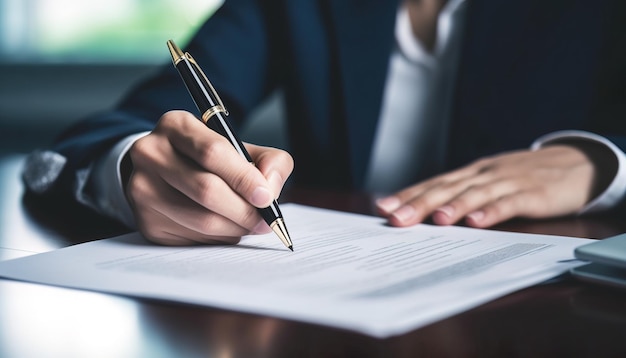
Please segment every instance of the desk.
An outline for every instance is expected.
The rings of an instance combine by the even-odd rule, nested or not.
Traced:
[[[599,357],[626,356],[626,292],[588,285],[571,280],[547,283],[522,290],[468,311],[401,336],[380,340],[350,332],[308,324],[211,308],[67,289],[0,279],[0,356],[5,357],[402,357],[507,357]],[[19,175],[23,157],[0,158],[0,259],[7,259],[55,249],[124,232],[124,228],[77,208],[49,208],[24,197]],[[532,222],[517,220],[496,227],[501,230],[602,238],[626,231],[626,223],[616,216],[591,218],[573,218]],[[367,214],[373,212],[372,198],[366,195],[291,189],[280,200]]]

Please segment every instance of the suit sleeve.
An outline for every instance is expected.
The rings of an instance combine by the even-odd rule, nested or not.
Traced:
[[[78,122],[63,133],[48,150],[32,153],[24,170],[23,177],[27,188],[31,193],[61,201],[81,201],[77,196],[78,191],[89,175],[91,166],[121,140],[134,134],[152,130],[163,113],[172,110],[186,110],[197,114],[197,109],[172,64],[167,62],[152,76],[134,87],[115,108],[105,112],[95,114]],[[268,41],[272,21],[267,17],[277,12],[264,2],[238,0],[225,2],[216,12],[198,31],[184,49],[192,54],[218,90],[230,113],[232,123],[236,128],[249,111],[270,94],[277,84],[278,78],[271,57],[280,56],[276,47]],[[166,42],[164,38],[163,51],[167,53]]]

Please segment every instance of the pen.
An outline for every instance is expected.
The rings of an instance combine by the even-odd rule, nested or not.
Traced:
[[[240,140],[232,129],[225,117],[228,113],[216,91],[197,63],[189,53],[183,53],[179,47],[170,39],[167,43],[172,59],[174,65],[177,70],[201,114],[201,120],[211,129],[217,132],[228,139],[240,155],[253,164],[252,159]],[[270,226],[286,247],[293,251],[293,246],[282,215],[276,200],[274,200],[269,207],[258,209],[265,222]]]

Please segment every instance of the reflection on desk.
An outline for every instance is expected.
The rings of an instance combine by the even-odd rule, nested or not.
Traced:
[[[301,356],[318,357],[487,357],[491,356],[546,357],[562,356],[579,357],[609,357],[626,355],[626,292],[597,287],[568,279],[528,288],[466,312],[398,337],[382,340],[326,327],[204,307],[130,298],[5,280],[0,280],[0,357],[297,357]],[[51,250],[124,232],[124,228],[76,206],[40,202],[24,196],[19,174],[23,157],[0,158],[0,214],[0,260]],[[603,238],[626,231],[626,224],[615,216],[587,218],[567,218],[532,222],[516,220],[500,225],[495,229],[582,237]],[[373,214],[373,198],[365,194],[289,189],[283,194],[282,201],[368,214]]]
[[[23,189],[21,184],[19,175],[23,160],[23,156],[9,156],[11,157],[0,158],[0,199],[0,214],[0,259],[2,260],[20,257],[55,249],[65,246],[53,244],[55,238],[59,239],[59,236],[51,230],[48,234],[44,228],[37,225],[32,225],[29,219],[25,208],[20,204],[23,193]]]
[[[25,157],[22,154],[0,158],[0,214],[0,259],[7,259],[20,257],[37,253],[45,252],[74,244],[120,234],[129,231],[121,225],[74,204],[64,204],[53,202],[43,202],[29,195],[24,195],[24,189],[21,179],[21,171]]]

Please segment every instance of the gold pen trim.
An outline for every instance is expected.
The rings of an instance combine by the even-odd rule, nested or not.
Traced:
[[[211,117],[217,113],[224,113],[227,117],[229,113],[223,103],[223,102],[215,89],[194,58],[188,53],[183,53],[181,49],[175,44],[173,40],[168,40],[167,45],[171,55],[173,62],[175,66],[186,59],[193,65],[193,70],[205,80],[208,85],[210,91],[218,103],[217,105],[204,112],[202,115],[202,121],[206,124]]]
[[[225,115],[229,115],[225,108],[221,105],[217,105],[215,106],[210,108],[202,114],[201,120],[206,124],[210,119],[212,117],[216,114],[219,113],[224,113]]]
[[[293,245],[289,234],[286,227],[283,219],[281,218],[277,218],[270,226],[271,228],[283,243],[284,245],[293,251]]]
[[[172,59],[173,62],[175,66],[181,61],[183,60],[184,55],[182,51],[173,41],[174,40],[168,40],[167,43],[168,48],[170,52]]]
[[[202,117],[205,118],[205,114],[211,111],[216,108],[216,111],[206,118],[205,124],[211,116],[216,113],[221,112],[228,116],[229,113],[220,97],[214,87],[195,60],[187,51],[184,55],[190,63],[192,63],[195,67],[196,72],[205,80],[209,87],[209,89],[218,102],[218,104],[205,112]]]

